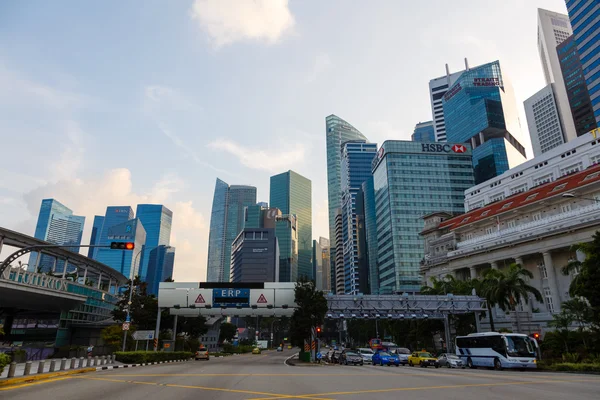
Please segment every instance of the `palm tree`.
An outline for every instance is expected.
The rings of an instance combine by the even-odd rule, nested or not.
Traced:
[[[525,269],[519,264],[514,263],[504,270],[498,270],[492,269],[487,271],[484,275],[484,279],[482,283],[481,293],[487,300],[490,313],[490,323],[492,331],[495,329],[491,312],[491,306],[497,305],[504,311],[514,311],[517,305],[523,301],[528,304],[529,295],[531,294],[535,297],[537,301],[542,302],[543,298],[540,292],[534,287],[527,282],[527,278],[533,278],[533,274],[529,271]]]
[[[556,328],[558,332],[562,338],[565,346],[565,350],[568,354],[569,351],[568,344],[569,328],[573,321],[573,315],[563,310],[558,314],[553,314],[553,320],[548,323],[548,326]]]
[[[587,349],[587,344],[585,339],[583,330],[585,325],[590,320],[591,316],[591,309],[588,303],[584,300],[580,298],[575,298],[568,301],[562,303],[562,309],[567,313],[571,314],[574,320],[578,322],[579,328],[579,332],[584,345]]]

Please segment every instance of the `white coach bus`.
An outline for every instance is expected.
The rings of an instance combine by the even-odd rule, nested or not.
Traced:
[[[537,341],[524,334],[487,332],[485,333],[476,333],[465,336],[460,336],[456,338],[456,355],[460,357],[469,368],[482,367],[491,367],[496,369],[511,368],[527,369],[528,368],[536,368],[539,348]]]

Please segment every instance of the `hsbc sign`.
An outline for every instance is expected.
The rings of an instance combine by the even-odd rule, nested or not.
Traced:
[[[451,152],[458,153],[464,153],[467,151],[467,147],[461,144],[457,144],[453,145],[437,143],[422,143],[422,152],[442,152],[447,153]]]

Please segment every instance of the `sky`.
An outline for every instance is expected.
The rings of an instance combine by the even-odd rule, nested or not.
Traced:
[[[217,177],[231,184],[246,184],[258,187],[258,201],[268,201],[270,176],[292,169],[313,181],[313,238],[328,237],[325,137],[325,116],[335,114],[351,123],[372,141],[409,140],[416,123],[431,120],[428,80],[444,75],[446,62],[452,72],[463,69],[466,56],[471,67],[498,60],[514,86],[529,158],[532,154],[522,102],[545,85],[536,43],[537,7],[567,14],[564,0],[431,0],[424,2],[389,0],[356,1],[334,0],[144,0],[109,0],[101,2],[11,0],[0,2],[0,193],[0,226],[33,235],[42,198],[55,198],[87,219],[82,242],[88,244],[94,215],[103,215],[107,205],[165,204],[174,214],[171,244],[176,247],[175,281],[204,281],[206,277],[207,243],[214,184]]]

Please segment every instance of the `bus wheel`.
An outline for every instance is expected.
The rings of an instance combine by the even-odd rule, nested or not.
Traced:
[[[469,357],[467,360],[467,367],[471,369],[475,368],[474,367],[473,363],[471,358]]]
[[[494,368],[497,370],[502,370],[502,366],[500,361],[497,357],[494,361]]]

